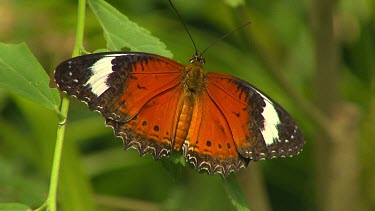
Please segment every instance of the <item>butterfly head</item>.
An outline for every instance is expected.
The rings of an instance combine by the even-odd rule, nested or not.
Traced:
[[[190,57],[189,63],[191,64],[195,63],[196,64],[200,64],[198,65],[203,66],[205,64],[205,60],[202,56],[202,54],[198,51],[196,51],[192,57]]]

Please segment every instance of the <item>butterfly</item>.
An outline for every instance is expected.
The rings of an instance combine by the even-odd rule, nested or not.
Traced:
[[[230,173],[246,167],[251,160],[261,160],[282,157],[290,157],[296,155],[302,150],[304,143],[303,133],[289,114],[278,104],[269,97],[247,82],[228,74],[211,72],[204,72],[205,60],[198,51],[190,58],[189,65],[185,66],[171,59],[158,55],[139,52],[107,52],[84,55],[67,60],[58,65],[55,71],[55,80],[60,90],[88,104],[89,108],[100,112],[106,120],[106,124],[114,128],[115,135],[123,139],[125,149],[136,148],[142,156],[150,152],[156,160],[173,152],[181,150],[187,162],[192,163],[197,170],[205,169],[210,174],[218,173],[226,177]]]

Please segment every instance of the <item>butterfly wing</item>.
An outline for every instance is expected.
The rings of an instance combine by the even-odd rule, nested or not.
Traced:
[[[241,156],[254,160],[267,159],[278,157],[290,157],[299,153],[302,149],[304,144],[304,140],[302,132],[290,115],[278,104],[248,83],[232,76],[220,73],[207,73],[206,89],[209,95],[223,114],[228,123],[230,129],[233,136],[234,142],[238,151]]]
[[[177,111],[176,108],[181,95],[181,89],[182,71],[185,66],[167,58],[156,55],[144,53],[96,53],[73,58],[62,63],[56,68],[55,79],[59,89],[87,103],[90,109],[99,111],[106,119],[107,124],[113,127],[116,135],[121,136],[124,141],[125,149],[130,147],[138,149],[141,155],[151,152],[156,159],[164,155],[168,155],[171,149],[171,139]]]

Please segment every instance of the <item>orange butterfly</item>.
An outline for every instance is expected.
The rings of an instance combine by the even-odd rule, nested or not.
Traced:
[[[182,149],[185,159],[194,165],[197,170],[206,169],[209,174],[218,173],[226,176],[231,172],[247,166],[250,160],[259,160],[280,157],[290,157],[299,153],[304,145],[304,140],[302,132],[290,115],[274,101],[248,83],[230,75],[221,73],[205,72],[203,68],[205,61],[197,51],[190,60],[190,64],[186,66],[168,58],[153,54],[130,52],[108,52],[85,55],[70,59],[62,63],[56,68],[55,79],[59,89],[87,103],[90,109],[99,111],[106,119],[106,123],[114,128],[115,135],[123,138],[125,149],[136,148],[142,156],[151,152],[156,160],[173,152]]]

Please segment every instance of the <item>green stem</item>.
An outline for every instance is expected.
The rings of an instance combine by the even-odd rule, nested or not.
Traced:
[[[66,126],[67,116],[69,108],[69,99],[65,94],[62,99],[60,114],[60,118],[58,127],[57,132],[56,142],[51,174],[49,192],[46,202],[40,207],[35,210],[44,210],[46,209],[52,211],[57,211],[57,190],[58,186],[61,161],[63,146],[65,132]],[[72,55],[72,57],[78,56],[80,54],[80,50],[83,46],[84,24],[85,20],[85,16],[86,0],[78,0],[78,10],[77,25],[76,38]]]
[[[62,153],[64,137],[66,125],[67,115],[69,107],[69,98],[65,96],[64,96],[62,100],[61,111],[61,116],[58,127],[57,134],[55,149],[52,169],[51,174],[51,178],[48,198],[47,199],[48,206],[50,211],[56,211],[57,191],[58,184],[59,178],[59,173],[61,161],[61,157]]]
[[[85,16],[86,0],[79,0],[78,5],[78,10],[77,27],[75,43],[72,55],[72,57],[79,56],[80,54],[80,50],[83,49],[83,42],[84,30]]]

